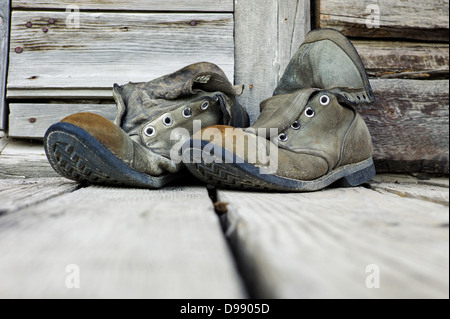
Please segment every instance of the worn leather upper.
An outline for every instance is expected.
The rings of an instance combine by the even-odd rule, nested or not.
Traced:
[[[63,120],[85,130],[96,138],[116,156],[130,166],[141,172],[154,176],[159,176],[165,173],[174,173],[180,170],[183,165],[181,161],[173,161],[171,156],[178,151],[177,147],[181,148],[182,142],[190,138],[196,129],[200,130],[207,126],[221,124],[232,125],[238,127],[247,127],[249,123],[249,118],[245,110],[236,102],[236,96],[242,89],[231,84],[222,70],[214,64],[203,62],[188,66],[178,71],[146,83],[131,83],[121,86],[115,84],[113,94],[117,104],[117,115],[114,124],[98,115],[88,113],[76,114]]]
[[[201,134],[197,134],[193,139],[202,139],[219,145],[246,161],[259,166],[265,167],[270,166],[270,161],[276,161],[277,165],[276,175],[288,178],[307,181],[316,179],[341,166],[358,163],[368,159],[372,156],[373,150],[371,137],[368,129],[362,117],[350,106],[339,103],[337,96],[328,90],[306,89],[290,94],[275,96],[261,103],[261,115],[253,126],[245,130],[221,126],[217,126],[205,129]],[[278,135],[270,136],[270,129],[275,130]]]
[[[300,47],[288,65],[273,95],[286,94],[309,88],[316,88],[329,90],[338,95],[338,98],[348,104],[354,106],[373,103],[375,100],[367,74],[362,61],[358,53],[348,38],[338,31],[331,29],[316,29],[308,34],[305,41]]]

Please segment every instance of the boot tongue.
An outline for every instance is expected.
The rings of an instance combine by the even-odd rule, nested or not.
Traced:
[[[256,130],[260,128],[269,129],[278,129],[278,131],[283,131],[293,124],[292,123],[296,121],[304,111],[310,99],[315,92],[320,91],[319,89],[305,89],[291,94],[279,95],[273,97],[266,100],[261,103],[261,113],[259,119],[253,124],[252,128]]]
[[[240,93],[240,88],[232,85],[227,78],[224,72],[217,66],[211,63],[202,62],[188,66],[174,73],[167,75],[146,83],[132,83],[122,86],[114,85],[114,97],[117,103],[118,114],[114,123],[123,128],[126,132],[130,132],[137,124],[159,115],[177,108],[183,103],[185,103],[194,96],[206,92],[221,92],[225,94],[234,102],[235,102],[235,96]],[[237,103],[233,103],[232,107],[228,114],[224,114],[224,118],[232,119],[235,107],[241,109]],[[223,112],[227,111],[227,107],[223,107]]]
[[[152,94],[155,99],[161,99],[174,100],[196,94],[196,90],[211,92],[219,91],[232,96],[236,95],[233,85],[229,82],[224,72],[217,66],[213,64],[204,62],[188,66],[172,74],[165,76],[149,83],[152,90]]]

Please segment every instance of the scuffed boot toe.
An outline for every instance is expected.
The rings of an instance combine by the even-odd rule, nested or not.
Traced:
[[[72,115],[53,125],[48,129],[44,138],[44,144],[47,157],[52,167],[62,176],[82,183],[151,188],[159,188],[163,185],[178,177],[178,175],[168,173],[177,171],[177,165],[168,159],[156,154],[151,154],[133,141],[125,132],[108,120],[98,115],[89,113],[80,113]]]

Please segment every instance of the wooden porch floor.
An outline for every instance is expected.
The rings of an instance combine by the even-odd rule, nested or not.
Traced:
[[[304,194],[255,193],[209,189],[193,180],[183,181],[157,191],[90,186],[84,187],[56,175],[48,164],[41,144],[0,139],[0,298],[243,298],[449,298],[449,180],[445,178],[420,179],[410,176],[382,175],[366,186],[350,189],[328,189],[320,192]]]

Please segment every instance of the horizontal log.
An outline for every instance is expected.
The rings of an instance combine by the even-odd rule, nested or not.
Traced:
[[[352,41],[362,58],[363,62],[370,77],[381,78],[429,79],[441,79],[448,78],[449,70],[449,45],[436,43],[430,44],[422,43],[383,41]]]
[[[166,74],[171,73],[189,64],[204,61],[212,62],[219,65],[231,80],[234,78],[234,42],[233,35],[234,23],[232,14],[140,14],[100,13],[80,13],[79,25],[67,23],[68,14],[64,12],[15,11],[12,16],[10,55],[7,92],[9,98],[49,97],[70,98],[74,93],[80,98],[104,97],[105,91],[111,98],[111,90],[114,83],[145,82]],[[54,19],[53,25],[48,21]]]
[[[375,105],[361,112],[372,134],[375,151],[374,157],[376,162],[378,172],[387,172],[408,173],[413,172],[449,174],[449,82],[444,80],[440,81],[426,81],[391,79],[393,80],[371,80],[377,101]]]
[[[77,1],[69,0],[12,0],[12,7],[15,9],[55,9],[66,10],[66,7],[75,5],[81,10],[96,10],[139,11],[175,11],[190,12],[194,11],[203,12],[233,12],[233,0],[173,0],[168,1],[166,0],[110,0],[106,1],[94,0],[81,0]]]
[[[14,103],[10,104],[9,129],[9,137],[32,138],[42,138],[47,130],[51,125],[72,114],[83,112],[89,112],[98,114],[112,121],[115,119],[116,113],[116,108],[115,104],[17,104]]]
[[[375,151],[374,157],[379,172],[449,174],[449,82],[445,80],[431,81],[426,81],[395,79],[375,79],[371,81],[377,100],[376,104],[369,108],[362,110],[362,114],[367,123],[372,135]],[[80,112],[95,112],[111,120],[115,117],[116,109],[114,104],[49,104],[11,103],[10,126],[9,135],[13,137],[42,138],[48,127],[68,115]]]
[[[380,0],[376,1],[368,0],[349,0],[345,1],[337,0],[319,0],[317,9],[317,26],[321,28],[334,28],[352,37],[391,38],[449,42],[449,0],[431,0],[427,1],[417,0]]]

